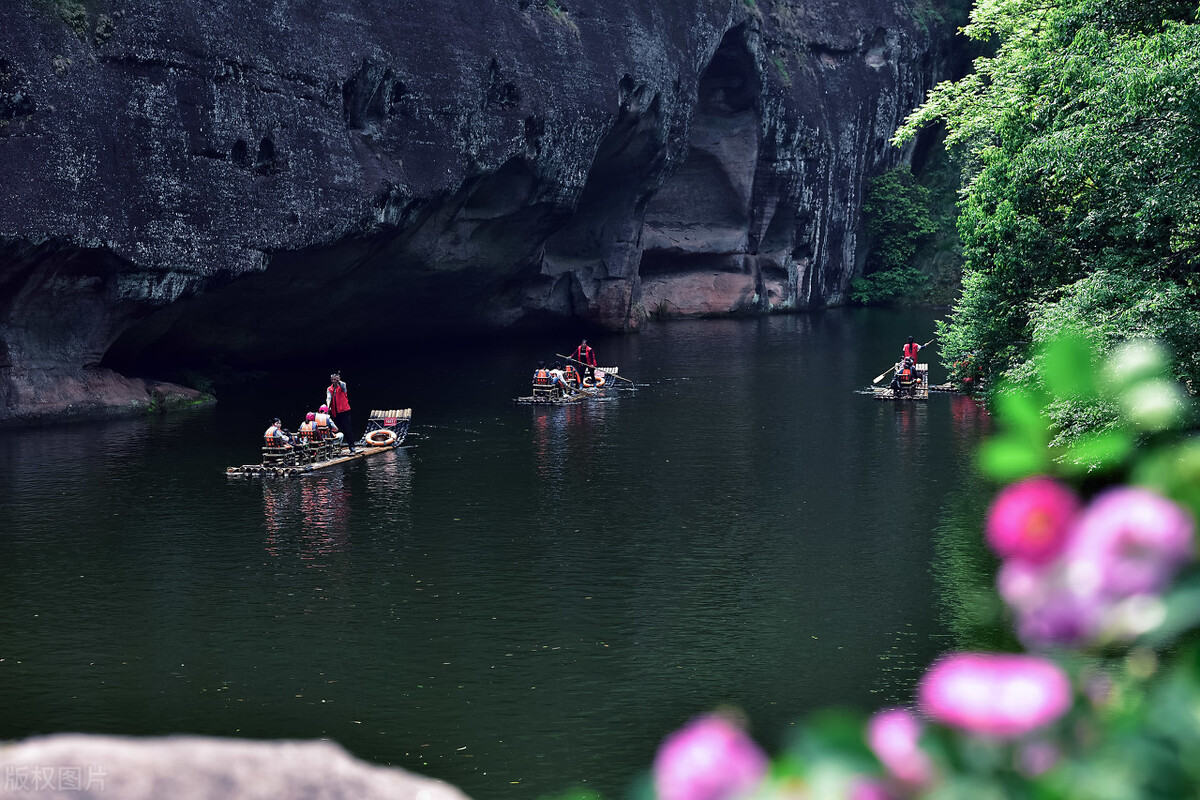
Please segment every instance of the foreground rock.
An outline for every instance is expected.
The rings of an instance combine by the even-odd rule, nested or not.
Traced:
[[[840,302],[864,252],[859,216],[865,179],[903,157],[887,139],[945,67],[924,0],[597,0],[577,8],[557,0],[483,0],[469,7],[407,0],[276,0],[268,13],[251,0],[50,0],[13,4],[0,27],[0,364],[0,421],[39,413],[30,384],[61,383],[57,394],[75,407],[92,402],[87,369],[169,378],[177,367],[243,369],[289,359],[339,354],[405,338],[574,323],[628,330],[647,317],[806,309]]]
[[[465,800],[466,796],[452,786],[398,770],[370,765],[353,758],[333,742],[267,742],[182,736],[151,739],[66,734],[35,738],[0,748],[0,797],[9,800],[46,800],[69,797],[78,800],[391,800]]]

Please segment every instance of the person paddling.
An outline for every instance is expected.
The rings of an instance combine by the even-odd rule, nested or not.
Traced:
[[[917,356],[922,346],[916,343],[914,337],[910,336],[903,348],[903,357],[912,359],[913,363],[917,363]]]
[[[575,361],[579,362],[584,365],[584,376],[589,377],[594,379],[597,361],[594,349],[589,346],[585,338],[577,348],[573,357]]]
[[[348,397],[346,383],[341,380],[340,373],[336,372],[330,375],[331,383],[326,392],[326,404],[335,418],[336,427],[342,431],[349,446],[350,453],[356,453],[352,429],[351,409]]]

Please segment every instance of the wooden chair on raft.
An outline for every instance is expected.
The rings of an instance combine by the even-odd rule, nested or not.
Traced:
[[[309,430],[302,429],[299,433],[299,451],[298,456],[302,463],[313,463],[321,461],[331,460],[337,456],[339,448],[337,441],[328,435],[328,431],[319,429]]]
[[[265,439],[262,455],[262,465],[272,467],[295,466],[298,462],[296,450],[290,446],[280,444],[272,439]]]
[[[560,387],[553,384],[548,372],[549,371],[539,371],[535,376],[532,385],[532,396],[536,399],[553,400],[561,396],[562,392]],[[545,377],[541,377],[543,372],[545,373]]]

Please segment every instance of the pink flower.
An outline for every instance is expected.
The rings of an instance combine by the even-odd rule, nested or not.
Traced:
[[[1049,645],[1076,645],[1092,641],[1104,624],[1104,620],[1109,604],[1105,597],[1077,595],[1066,582],[1062,565],[1056,561],[1046,565],[1036,565],[1016,560],[1003,563],[997,576],[997,588],[1000,595],[1016,613],[1018,638],[1029,647]]]
[[[1080,596],[1063,587],[1055,586],[1049,588],[1040,599],[1039,603],[1019,610],[1017,616],[1017,637],[1027,646],[1033,648],[1040,646],[1078,646],[1094,642],[1106,624],[1111,607],[1103,598]]]
[[[869,746],[886,769],[899,780],[907,784],[919,786],[927,783],[933,778],[933,766],[927,754],[921,750],[918,743],[921,732],[921,725],[914,714],[904,709],[895,708],[878,712],[868,721],[867,738]]]
[[[1004,562],[997,573],[996,584],[998,593],[1010,607],[1021,610],[1033,608],[1043,603],[1046,595],[1055,578],[1055,571],[1040,565],[1035,565],[1025,561],[1015,560]]]
[[[1075,494],[1063,485],[1047,477],[1035,477],[1010,485],[1000,492],[990,507],[986,525],[988,542],[1001,557],[1022,560],[1038,564],[1050,561],[1062,550],[1069,524],[1078,510],[1079,502]]]
[[[935,663],[922,678],[919,688],[919,701],[924,712],[939,722],[975,733],[1003,737],[1017,737],[1056,721],[1069,707],[1072,697],[1071,685],[1065,673],[1052,662],[1033,656],[1000,654],[965,653],[948,656]]]
[[[723,800],[748,794],[757,787],[766,774],[767,758],[744,731],[727,717],[713,714],[695,720],[669,736],[657,753],[654,763],[654,783],[658,800]]]
[[[895,797],[884,784],[877,780],[860,777],[853,780],[849,788],[848,800],[895,800]]]
[[[1194,524],[1189,514],[1174,503],[1149,490],[1128,486],[1112,489],[1097,497],[1076,522],[1066,554],[1068,582],[1076,593],[1088,595],[1100,594],[1121,599],[1136,594],[1156,593],[1165,588],[1178,568],[1192,557]]]

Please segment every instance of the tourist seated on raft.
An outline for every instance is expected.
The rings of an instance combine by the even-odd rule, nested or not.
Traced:
[[[897,366],[890,387],[892,390],[897,391],[901,388],[911,385],[916,376],[915,367],[912,358],[906,357]]]
[[[539,361],[538,367],[534,374],[532,383],[535,390],[540,388],[545,389],[551,387],[553,383],[550,372],[545,366],[544,362]]]
[[[323,440],[331,438],[336,440],[339,444],[343,441],[344,435],[337,427],[328,411],[328,405],[321,405],[318,412],[315,415],[315,421],[319,439]]]
[[[315,412],[308,412],[304,420],[300,425],[298,431],[299,437],[302,441],[309,442],[314,442],[318,440],[318,436],[317,427],[315,421],[316,416]]]
[[[574,387],[570,385],[566,379],[564,371],[561,364],[555,364],[554,368],[549,371],[551,379],[551,384],[565,394],[570,394],[574,392]]]
[[[571,386],[573,390],[577,389],[581,383],[580,375],[571,364],[567,364],[563,369],[563,376],[567,383]]]
[[[264,441],[266,446],[275,447],[282,447],[290,449],[295,442],[295,438],[281,427],[281,422],[279,418],[274,418],[271,425],[264,434]]]

